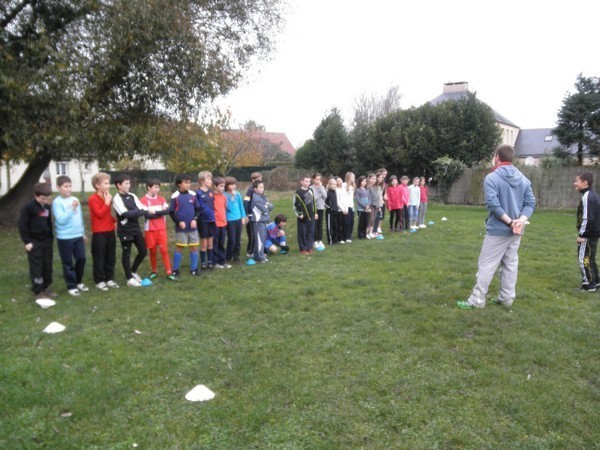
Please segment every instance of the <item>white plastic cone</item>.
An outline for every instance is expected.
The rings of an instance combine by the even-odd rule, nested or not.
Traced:
[[[63,325],[57,322],[51,322],[43,331],[43,332],[52,334],[57,333],[64,331],[66,327]]]
[[[215,397],[215,393],[210,390],[210,389],[203,385],[197,385],[190,391],[186,394],[185,398],[189,401],[197,402],[198,401],[205,401],[213,399]]]
[[[36,302],[41,308],[46,309],[56,305],[56,302],[50,299],[37,299]]]

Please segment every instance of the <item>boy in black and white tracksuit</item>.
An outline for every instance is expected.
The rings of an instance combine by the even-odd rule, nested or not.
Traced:
[[[577,225],[578,235],[577,239],[578,249],[578,259],[582,276],[581,290],[593,292],[600,284],[600,280],[596,258],[596,253],[599,237],[600,239],[600,196],[592,190],[593,180],[593,173],[586,172],[577,175],[574,183],[575,189],[582,194],[581,200],[577,212]]]

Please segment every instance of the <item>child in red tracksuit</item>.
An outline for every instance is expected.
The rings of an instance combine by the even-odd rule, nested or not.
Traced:
[[[165,199],[159,195],[160,189],[160,181],[157,179],[151,179],[146,183],[147,193],[139,200],[143,205],[147,207],[150,212],[154,213],[157,217],[147,218],[144,227],[144,234],[146,245],[149,251],[151,267],[152,271],[150,275],[150,279],[157,279],[157,251],[159,248],[167,277],[170,281],[175,281],[172,271],[168,248],[167,236],[166,215],[169,214],[169,206]]]

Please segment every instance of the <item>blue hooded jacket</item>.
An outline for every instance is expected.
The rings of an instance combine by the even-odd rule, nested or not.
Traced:
[[[529,218],[534,213],[536,202],[531,186],[531,182],[513,165],[503,165],[498,167],[491,173],[486,176],[484,183],[485,203],[489,213],[486,223],[487,234],[493,236],[508,236],[512,234],[512,229],[499,218],[506,214],[513,220],[518,219],[522,214]]]

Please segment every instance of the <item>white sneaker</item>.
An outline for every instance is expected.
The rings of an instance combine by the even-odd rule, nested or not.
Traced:
[[[349,239],[348,240],[347,238],[346,243],[350,243],[353,241]]]
[[[231,264],[226,263],[224,266],[225,269],[230,269],[232,268]]]
[[[105,282],[101,282],[97,284],[96,283],[96,287],[100,290],[104,291],[108,291],[109,289],[106,283]]]
[[[419,225],[419,228],[423,229],[428,227],[424,224],[420,224],[422,225]]]
[[[347,242],[343,240],[342,240],[338,242],[341,244],[345,244]]]
[[[89,288],[82,283],[81,283],[77,285],[77,289],[80,291],[85,292],[89,291]]]
[[[313,244],[313,248],[315,249],[319,248],[319,242],[314,242]]]
[[[214,267],[216,269],[224,269],[224,266],[220,264],[215,264]]]
[[[110,280],[106,282],[106,286],[108,286],[110,288],[119,288],[119,286],[115,281],[111,280]]]
[[[366,238],[370,240],[371,239],[373,239],[373,235],[370,233],[366,235]]]
[[[136,281],[141,282],[142,280],[140,276],[136,273],[132,273],[132,276]]]
[[[76,288],[72,289],[69,289],[68,292],[71,296],[79,296],[80,294],[79,290]]]
[[[133,277],[127,281],[127,285],[133,287],[141,287],[141,282],[137,280]]]
[[[380,234],[382,233],[382,229],[379,227],[377,231],[379,235]]]

